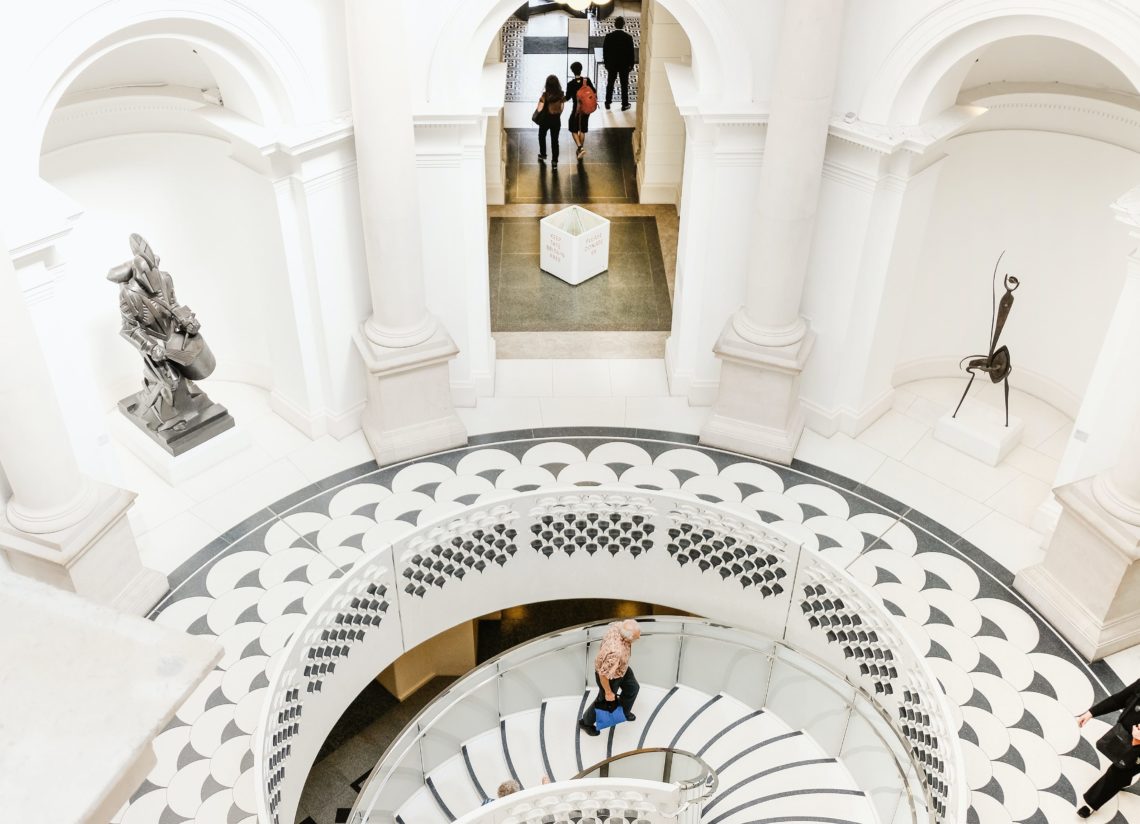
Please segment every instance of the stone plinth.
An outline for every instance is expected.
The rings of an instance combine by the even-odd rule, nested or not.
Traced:
[[[992,466],[996,466],[1020,441],[1024,423],[1021,419],[1011,415],[1006,427],[1004,410],[984,404],[975,403],[963,407],[954,418],[949,412],[938,419],[934,431],[935,439],[948,445],[955,449]]]

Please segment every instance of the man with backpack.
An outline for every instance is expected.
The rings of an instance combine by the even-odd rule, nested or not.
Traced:
[[[635,64],[635,46],[633,38],[625,31],[625,17],[617,17],[614,22],[616,29],[605,36],[602,47],[603,59],[607,75],[605,106],[608,111],[611,107],[616,79],[621,79],[622,112],[630,109],[628,94],[629,78],[630,72]]]
[[[597,108],[597,92],[591,80],[582,76],[582,64],[576,61],[569,66],[574,75],[573,79],[569,81],[566,87],[566,98],[572,101],[572,109],[568,122],[568,128],[577,147],[577,157],[580,161],[585,156],[586,150],[584,144],[585,136],[588,131],[588,118]]]

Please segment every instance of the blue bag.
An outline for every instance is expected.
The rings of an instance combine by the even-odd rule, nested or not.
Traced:
[[[627,720],[622,706],[619,704],[614,710],[610,711],[605,710],[599,707],[595,708],[595,726],[600,731],[607,728],[615,726]]]

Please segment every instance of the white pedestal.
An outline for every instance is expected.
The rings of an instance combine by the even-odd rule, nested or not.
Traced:
[[[126,448],[169,484],[176,485],[208,470],[247,448],[251,443],[249,436],[237,426],[227,430],[178,456],[171,456],[151,440],[116,410],[110,414],[109,427],[112,437]]]
[[[1023,421],[1012,414],[1009,418],[1009,427],[1005,426],[1005,410],[978,403],[971,405],[964,405],[955,418],[948,413],[939,418],[934,429],[935,439],[994,467],[1019,443],[1023,427]]]
[[[540,220],[540,268],[574,286],[608,269],[610,221],[575,204]]]

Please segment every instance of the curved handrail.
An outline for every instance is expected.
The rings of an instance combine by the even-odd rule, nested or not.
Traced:
[[[431,715],[440,706],[454,706],[503,674],[497,664],[529,646],[562,636],[588,634],[585,638],[576,637],[567,644],[546,649],[518,663],[530,663],[577,646],[587,646],[598,637],[588,636],[589,630],[603,630],[609,628],[610,621],[591,621],[547,633],[503,651],[452,684],[428,703],[407,725],[381,756],[358,796],[349,820],[356,821],[362,802],[380,795],[396,769],[444,717],[446,711]],[[683,624],[710,626],[752,639],[755,643],[747,648],[764,653],[766,647],[779,648],[802,658],[816,668],[824,671],[865,700],[892,733],[895,742],[912,762],[918,757],[908,739],[896,729],[892,719],[865,688],[817,657],[784,642],[749,630],[696,618],[673,616],[643,616],[636,618],[642,626],[642,637],[686,637]],[[907,771],[878,727],[871,724],[871,729],[890,755],[910,809],[910,821],[916,824],[920,821],[911,791]],[[809,669],[782,657],[781,662],[809,676],[816,676]],[[577,774],[575,778],[583,777],[602,764],[621,758],[627,754],[619,754]],[[682,631],[669,632],[658,629],[668,624],[682,624]],[[933,810],[927,786],[922,783],[927,810]],[[818,682],[841,698],[839,689],[824,681]],[[645,752],[669,748],[644,748]],[[421,725],[421,720],[430,715],[430,719]],[[368,822],[366,814],[359,819]],[[373,787],[378,780],[381,786]]]
[[[702,770],[701,775],[693,779],[672,781],[667,772],[662,781],[675,784],[683,790],[706,788],[706,795],[714,793],[719,785],[719,776],[708,763],[694,753],[671,747],[650,747],[631,750],[608,757],[582,770],[573,777],[573,779],[584,779],[596,771],[604,771],[610,764],[647,754],[662,753],[668,756],[680,755],[698,763]]]

